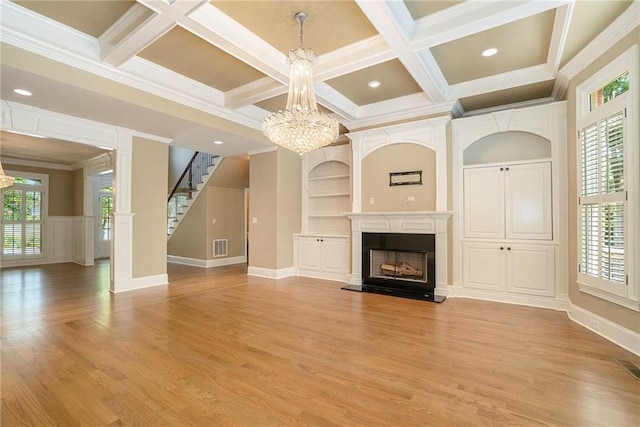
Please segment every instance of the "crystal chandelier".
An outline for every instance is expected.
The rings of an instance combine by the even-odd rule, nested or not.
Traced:
[[[332,143],[338,136],[338,121],[333,117],[318,111],[315,96],[313,81],[312,67],[316,60],[316,56],[312,50],[303,48],[303,24],[308,15],[304,12],[298,12],[295,16],[296,20],[300,25],[300,45],[295,49],[290,49],[287,62],[290,66],[290,82],[286,109],[271,113],[264,120],[262,124],[263,133],[274,143],[301,155]]]
[[[4,171],[1,164],[0,165],[0,188],[4,188],[13,185],[14,181],[15,178],[7,175],[5,175]]]
[[[0,189],[3,188],[9,187],[9,186],[13,185],[15,178],[10,176],[6,175],[2,167],[1,161],[0,163]]]

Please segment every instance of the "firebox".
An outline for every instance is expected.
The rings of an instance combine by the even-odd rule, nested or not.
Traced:
[[[435,234],[381,233],[362,233],[362,291],[439,302],[444,301],[445,297],[435,295],[436,280],[435,282]]]

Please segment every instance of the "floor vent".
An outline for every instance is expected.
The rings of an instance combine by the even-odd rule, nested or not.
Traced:
[[[213,257],[218,257],[227,256],[228,254],[227,250],[228,244],[228,240],[226,239],[217,239],[213,241]]]
[[[636,379],[640,379],[640,368],[633,363],[632,361],[626,360],[617,360],[618,363],[624,368]]]

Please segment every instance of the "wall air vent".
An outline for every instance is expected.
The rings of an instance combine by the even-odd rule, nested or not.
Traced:
[[[213,240],[213,257],[220,257],[227,256],[228,254],[228,240],[226,239],[215,239],[217,240]]]

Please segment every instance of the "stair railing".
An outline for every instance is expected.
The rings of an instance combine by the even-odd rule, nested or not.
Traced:
[[[195,189],[195,185],[202,182],[202,176],[208,173],[208,168],[214,164],[214,159],[220,156],[196,151],[193,155],[185,169],[173,188],[168,197],[168,203],[177,191],[186,191],[190,200],[192,193]]]

